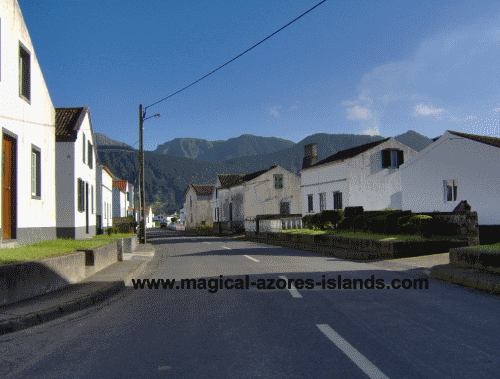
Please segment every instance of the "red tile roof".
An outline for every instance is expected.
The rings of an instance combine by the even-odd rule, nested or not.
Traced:
[[[110,175],[112,179],[114,179],[117,177],[105,166],[103,166],[103,169]]]
[[[125,180],[114,180],[112,184],[113,186],[119,189],[123,192],[125,193],[126,191],[127,185],[127,181]]]
[[[184,197],[191,186],[191,188],[193,188],[197,195],[212,195],[214,191],[215,186],[211,185],[196,185],[190,184],[186,189],[184,192]]]
[[[218,178],[221,184],[221,188],[229,188],[238,185],[244,184],[244,183],[252,180],[273,169],[278,166],[271,166],[270,168],[248,174],[226,175],[218,174]]]
[[[73,108],[55,108],[56,114],[56,132],[55,130],[56,137],[56,141],[75,141],[76,139],[77,133],[83,121],[85,114],[89,111],[89,107],[77,107]]]

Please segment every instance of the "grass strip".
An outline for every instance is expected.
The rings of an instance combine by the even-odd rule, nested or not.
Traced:
[[[10,264],[19,262],[28,261],[74,253],[77,250],[86,249],[90,249],[109,243],[109,240],[92,240],[55,239],[57,240],[45,241],[41,242],[9,249],[9,248],[0,250],[0,265]]]
[[[460,239],[460,237],[440,236],[433,236],[430,238],[425,238],[418,235],[401,235],[403,234],[390,235],[360,232],[338,230],[334,230],[304,229],[286,229],[281,231],[284,233],[294,234],[325,235],[331,235],[345,237],[365,239],[371,239],[381,241],[397,242],[418,241],[432,241],[441,240]]]
[[[93,240],[112,239],[130,238],[132,236],[136,234],[134,233],[118,233],[114,234],[111,234],[111,236],[106,235],[108,234],[103,234],[96,236],[92,238]]]

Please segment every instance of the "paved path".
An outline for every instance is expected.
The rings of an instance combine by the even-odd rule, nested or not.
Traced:
[[[259,290],[255,287],[239,290],[218,289],[215,294],[205,290],[134,289],[130,287],[106,303],[61,319],[1,337],[0,378],[89,378],[112,377],[193,378],[498,378],[500,371],[500,330],[498,297],[429,279],[429,289],[323,289],[319,285],[312,289],[296,288]],[[180,237],[158,230],[147,241],[155,245],[156,253],[147,271],[140,278],[180,279],[185,278],[246,279],[252,282],[261,279],[311,279],[315,284],[341,275],[343,279],[383,279],[386,285],[396,279],[400,281],[426,278],[425,274],[407,270],[426,267],[415,258],[384,262],[358,263],[302,251],[227,238],[201,237]],[[438,261],[446,257],[434,257]]]

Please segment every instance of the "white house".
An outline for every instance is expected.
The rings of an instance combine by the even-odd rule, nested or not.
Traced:
[[[94,147],[95,145],[89,108],[84,106],[74,108],[56,108],[56,198],[57,234],[58,238],[84,238],[96,235],[96,163],[97,155]]]
[[[124,180],[114,179],[112,185],[113,186],[112,193],[112,217],[127,217],[128,206],[129,202],[127,200],[127,194],[129,193],[128,188],[128,182]]]
[[[297,214],[301,213],[300,177],[279,166],[272,166],[265,170],[243,175],[218,175],[213,196],[213,222],[224,222],[229,221],[241,224],[245,219],[254,219],[257,215]]]
[[[451,212],[461,200],[466,200],[473,210],[478,213],[478,225],[500,225],[500,170],[500,138],[468,134],[452,131],[446,131],[443,135],[430,145],[421,151],[401,167],[401,171],[403,187],[403,208],[418,212]]]
[[[362,206],[366,210],[379,210],[389,207],[396,209],[402,209],[402,193],[400,167],[404,162],[414,156],[417,152],[392,138],[388,138],[373,142],[338,152],[319,162],[316,152],[316,144],[306,145],[303,166],[301,173],[302,215],[317,213],[323,210],[343,209],[347,206]]]
[[[178,222],[182,224],[183,225],[185,225],[186,221],[186,203],[184,203],[183,207],[179,212],[179,218]]]
[[[150,206],[146,206],[144,209],[145,217],[145,224],[146,228],[153,228],[154,226],[154,222],[155,216]],[[140,214],[140,208],[136,206],[135,213],[135,221],[139,223],[139,220],[143,220]],[[129,216],[134,214],[134,210],[133,207],[128,207],[128,214]]]
[[[183,193],[186,200],[186,228],[194,228],[198,225],[207,225],[212,224],[212,195],[214,191],[214,185],[198,185],[190,184]]]
[[[107,228],[112,227],[112,183],[114,176],[107,167],[98,164],[96,168],[96,190],[97,188],[96,196],[96,222],[98,233],[104,232]]]
[[[28,244],[56,238],[55,169],[55,111],[50,97],[24,20],[18,2],[14,0],[7,1],[3,0],[0,3],[0,130],[2,134],[2,169],[0,199],[2,213],[1,236],[0,247]]]

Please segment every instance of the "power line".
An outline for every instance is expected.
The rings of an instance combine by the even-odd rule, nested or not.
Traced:
[[[195,81],[177,91],[154,103],[144,108],[144,112],[148,108],[161,102],[177,94],[193,85],[212,74],[230,63],[240,57],[260,44],[273,36],[305,15],[326,1],[327,0],[323,0],[314,6],[282,27],[273,33],[243,52],[217,68]]]

